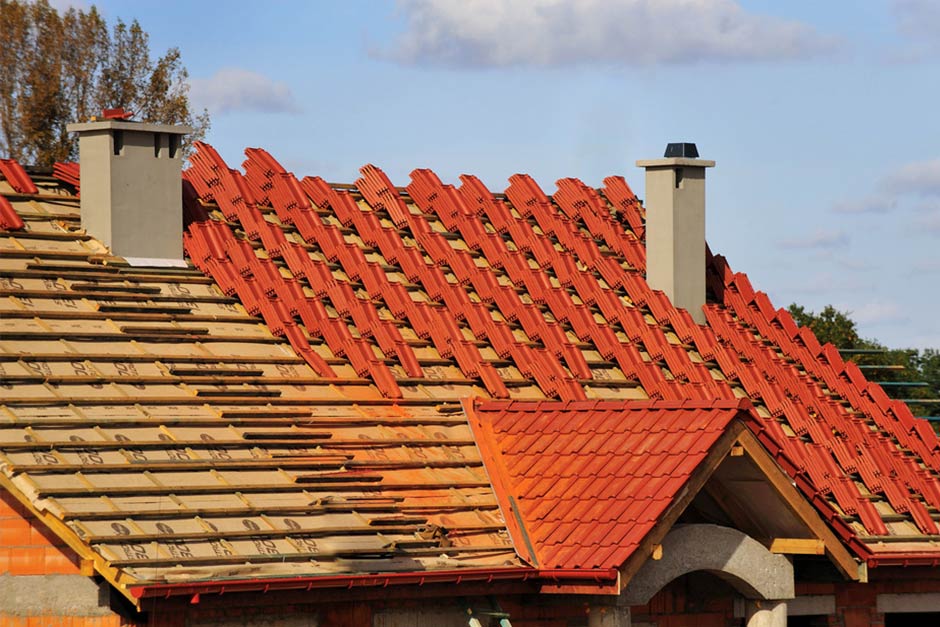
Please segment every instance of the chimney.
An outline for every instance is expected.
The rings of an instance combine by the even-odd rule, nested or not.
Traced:
[[[686,309],[697,323],[704,324],[705,284],[705,169],[715,165],[714,161],[700,159],[694,143],[669,143],[663,159],[637,161],[636,166],[646,168],[646,210],[647,280],[651,288],[664,291],[674,306]]]
[[[184,266],[182,243],[183,214],[182,209],[182,136],[192,131],[190,127],[143,123],[127,121],[123,111],[107,110],[103,120],[67,125],[67,131],[78,133],[79,143],[81,187],[81,223],[86,232],[105,243],[114,255],[124,257],[132,266]]]

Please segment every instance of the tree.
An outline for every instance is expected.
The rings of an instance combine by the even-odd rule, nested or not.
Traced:
[[[188,76],[178,49],[172,48],[155,61],[151,59],[148,36],[136,20],[128,24],[118,19],[110,33],[105,21],[94,6],[86,10],[71,9],[61,14],[45,0],[0,0],[0,31],[3,35],[0,47],[0,154],[28,163],[47,166],[56,161],[77,159],[77,140],[65,131],[67,123],[86,120],[106,108],[123,108],[139,121],[172,124],[185,124],[194,127],[193,140],[203,139],[209,127],[208,112],[194,115],[188,97]]]
[[[829,304],[818,314],[808,310],[794,303],[787,308],[789,312],[799,326],[808,326],[814,333],[821,343],[829,342],[838,347],[850,349],[857,348],[861,340],[858,334],[856,324],[847,313],[837,310]]]

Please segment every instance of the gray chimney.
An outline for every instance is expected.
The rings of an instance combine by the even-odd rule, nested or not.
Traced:
[[[688,310],[694,320],[700,324],[706,322],[702,308],[705,303],[705,169],[715,165],[714,161],[699,159],[695,144],[668,144],[664,159],[637,161],[636,166],[646,168],[646,210],[647,280],[651,288],[663,291],[675,306]]]
[[[124,257],[131,265],[152,266],[184,266],[182,244],[182,137],[193,130],[189,127],[131,122],[117,118],[68,125],[67,130],[79,134],[81,190],[81,223],[86,232],[109,246],[113,255]]]

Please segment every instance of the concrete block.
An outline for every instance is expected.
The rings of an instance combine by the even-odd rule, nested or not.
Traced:
[[[0,575],[0,606],[6,614],[13,616],[27,616],[50,615],[82,617],[97,617],[114,615],[109,606],[109,596],[110,588],[105,584],[98,584],[90,578],[78,575],[5,575]]]

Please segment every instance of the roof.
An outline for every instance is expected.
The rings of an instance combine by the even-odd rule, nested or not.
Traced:
[[[460,402],[471,397],[499,400],[752,400],[756,417],[748,426],[857,555],[872,564],[940,560],[933,542],[940,508],[940,444],[930,427],[812,335],[717,256],[709,257],[707,325],[699,325],[645,283],[644,210],[624,179],[610,176],[599,190],[568,178],[548,197],[529,176],[515,175],[504,193],[491,193],[477,178],[462,175],[459,187],[444,184],[429,170],[415,170],[407,188],[396,188],[376,166],[365,166],[355,184],[330,184],[317,177],[295,178],[262,149],[247,149],[243,170],[232,170],[210,146],[200,143],[184,178],[188,270],[130,268],[79,227],[75,166],[58,164],[53,180],[5,163],[0,183],[1,311],[0,359],[9,386],[3,396],[2,482],[103,571],[126,582],[408,569],[520,567],[495,493]]]
[[[535,553],[526,557],[543,568],[621,568],[656,525],[736,417],[748,414],[749,401],[599,401],[547,401],[479,402],[474,406],[471,421],[504,512],[512,512],[508,525],[516,537],[516,546]]]

